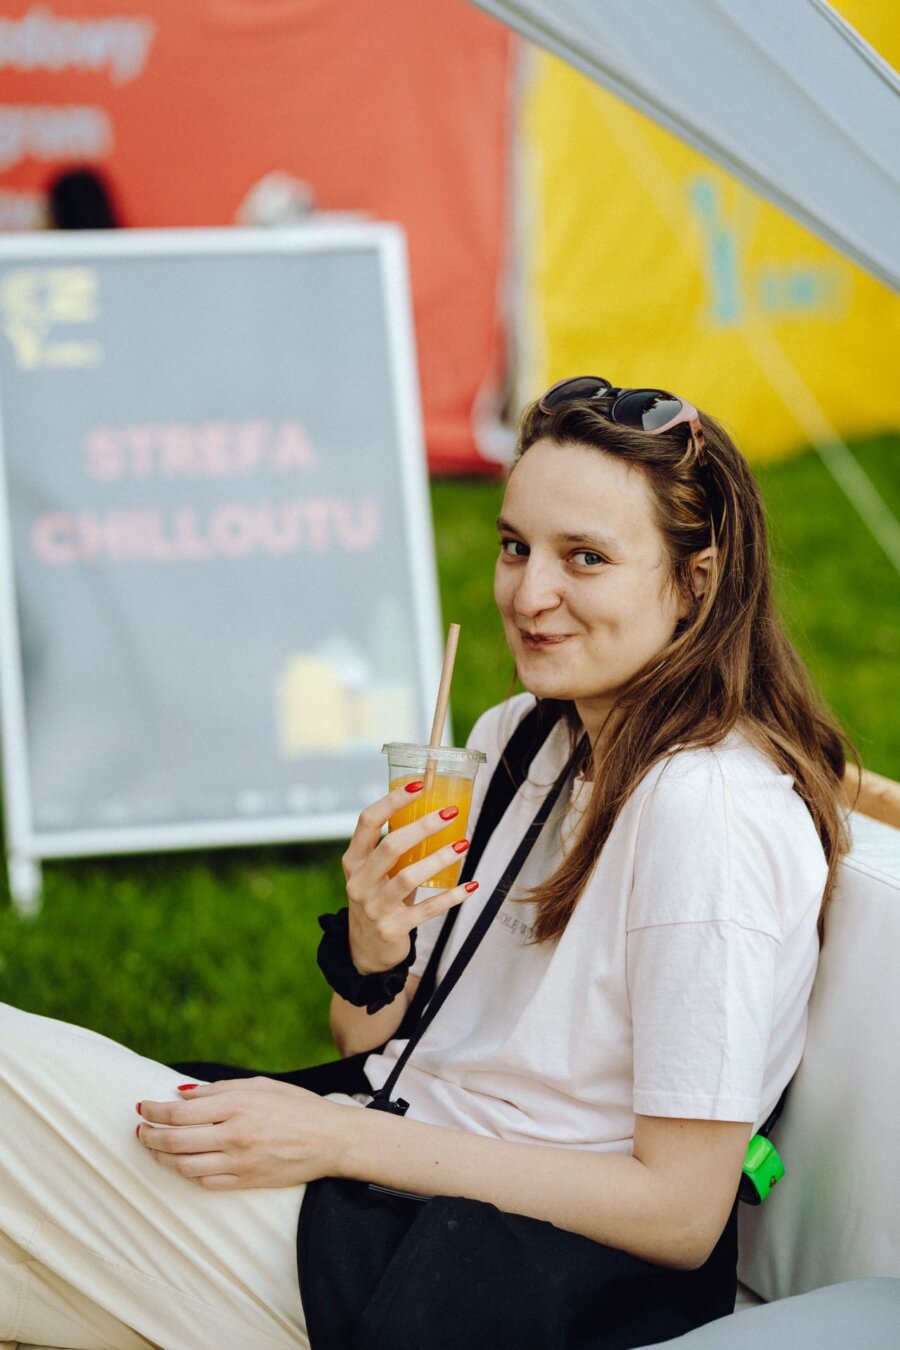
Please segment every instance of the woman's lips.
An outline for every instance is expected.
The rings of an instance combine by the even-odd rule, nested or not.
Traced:
[[[538,650],[544,648],[556,646],[566,641],[570,635],[562,634],[536,634],[527,632],[523,630],[519,630],[520,637],[524,645],[531,650]]]

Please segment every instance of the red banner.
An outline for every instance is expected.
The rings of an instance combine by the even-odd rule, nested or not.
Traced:
[[[430,468],[438,472],[470,473],[487,467],[474,444],[473,412],[501,383],[503,356],[498,298],[506,232],[509,147],[511,38],[507,30],[462,0],[82,0],[32,3],[7,0],[0,22],[0,227],[19,230],[39,223],[48,182],[62,167],[89,164],[108,176],[124,225],[148,227],[230,224],[255,183],[276,170],[309,183],[318,207],[399,221],[407,231]]]

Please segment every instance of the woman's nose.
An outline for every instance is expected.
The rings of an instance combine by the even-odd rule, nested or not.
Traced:
[[[514,606],[517,613],[523,617],[529,617],[549,609],[555,608],[560,602],[558,579],[553,568],[532,554],[520,574],[521,578],[515,596]]]

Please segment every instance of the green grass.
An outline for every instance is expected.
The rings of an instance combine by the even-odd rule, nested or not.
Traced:
[[[88,1025],[160,1060],[211,1057],[275,1070],[329,1058],[326,991],[314,962],[318,913],[341,905],[340,845],[312,845],[45,863],[44,911],[36,921],[23,922],[0,896],[0,998],[24,1008]],[[815,455],[811,454],[758,472],[770,511],[778,595],[788,630],[869,767],[900,779],[900,718],[897,713],[897,671],[900,654],[900,579]],[[510,693],[512,672],[490,596],[500,484],[480,481],[440,481],[432,486],[444,618],[464,624],[454,688],[454,732],[459,742],[481,710]],[[853,450],[895,514],[900,513],[900,437],[885,436],[857,444]]]
[[[898,670],[900,666],[900,577],[816,455],[810,454],[786,464],[758,471],[769,510],[778,601],[789,632],[828,702],[856,746],[867,767],[900,780],[900,712],[898,708]],[[854,455],[896,517],[900,514],[900,436],[882,436],[854,444]]]

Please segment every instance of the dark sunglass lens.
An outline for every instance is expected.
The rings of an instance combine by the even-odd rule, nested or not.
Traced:
[[[539,401],[539,406],[545,413],[564,403],[580,400],[590,400],[606,396],[612,388],[609,382],[601,377],[576,377],[562,381],[547,391]]]
[[[659,390],[634,390],[621,395],[615,402],[612,412],[613,420],[621,424],[644,430],[651,433],[658,430],[677,417],[681,411],[683,406],[681,399]]]

